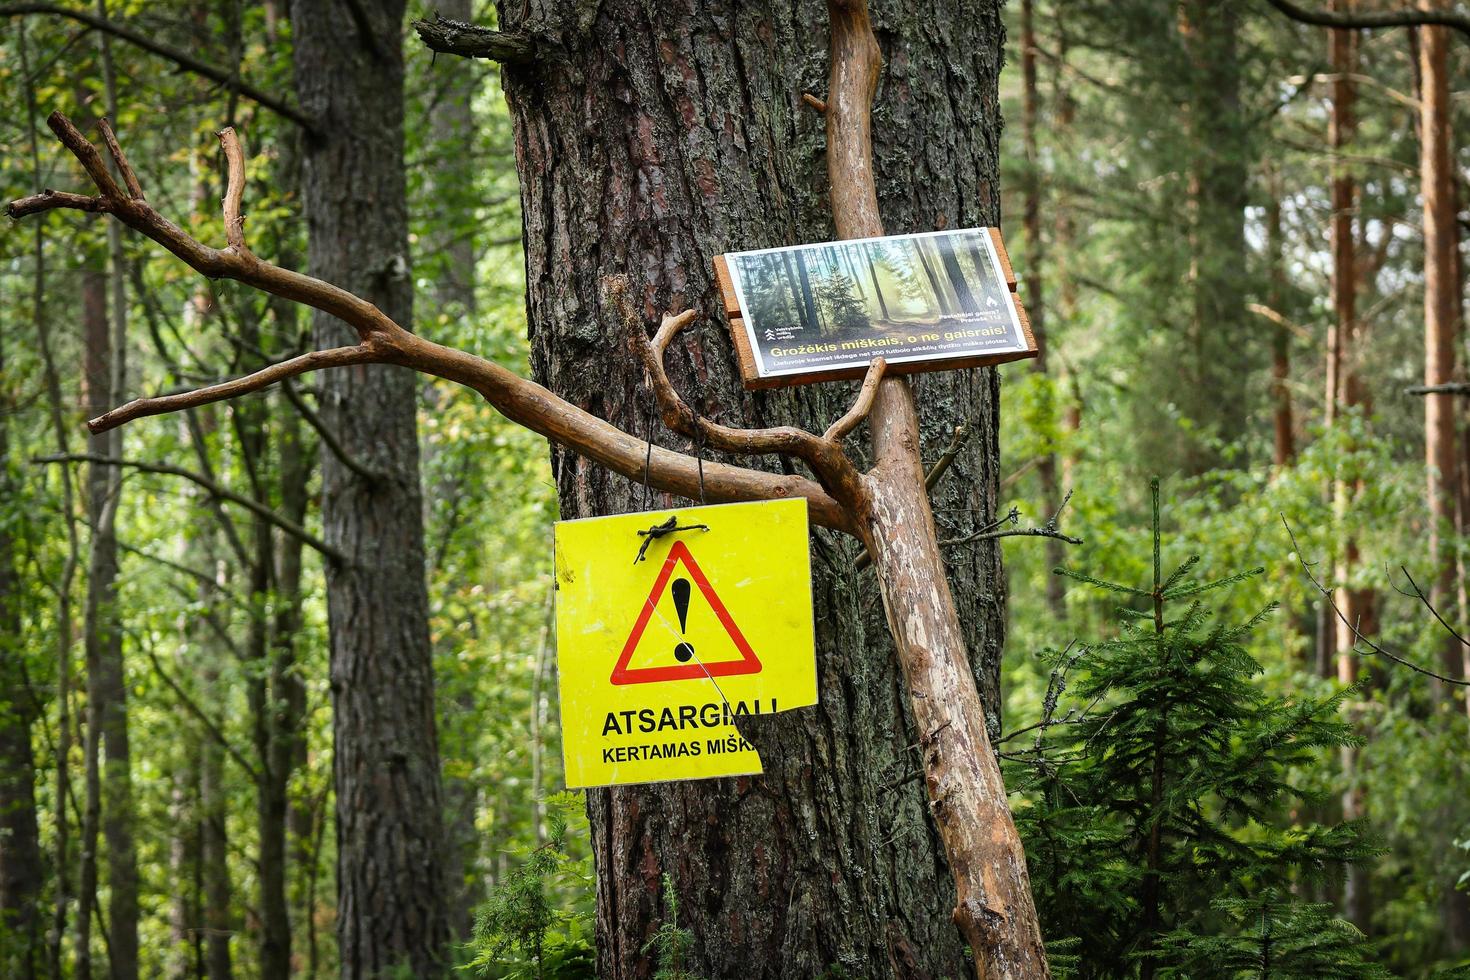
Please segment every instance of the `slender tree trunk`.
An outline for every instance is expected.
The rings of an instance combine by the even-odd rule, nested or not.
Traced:
[[[1250,343],[1244,298],[1248,291],[1245,222],[1249,133],[1242,119],[1240,103],[1239,5],[1213,0],[1183,0],[1179,5],[1179,30],[1188,59],[1186,124],[1189,142],[1188,176],[1191,254],[1191,345],[1195,360],[1191,371],[1175,373],[1179,382],[1188,386],[1173,393],[1176,402],[1204,433],[1229,443],[1246,431],[1244,382],[1257,375],[1254,354],[1262,345]],[[1186,469],[1197,473],[1219,464],[1219,455],[1202,441],[1192,438],[1184,450]]]
[[[305,730],[306,686],[298,665],[298,645],[303,624],[302,563],[304,545],[299,537],[279,532],[273,544],[273,613],[270,629],[270,669],[271,733],[268,764],[262,774],[262,794],[274,797],[265,807],[272,815],[284,811],[288,849],[285,865],[296,870],[294,893],[289,897],[299,904],[298,923],[304,923],[314,944],[316,912],[306,901],[307,881],[314,872],[309,863],[314,859],[315,813],[307,791],[292,799],[290,792],[294,774],[308,765]],[[281,516],[303,527],[311,501],[310,488],[317,457],[315,441],[307,435],[300,412],[282,406],[275,419],[274,437]],[[301,181],[299,136],[285,140],[275,162],[276,185],[299,191]],[[298,337],[299,305],[273,296],[268,300],[276,338]],[[301,258],[288,248],[280,255],[283,266],[296,267]],[[289,949],[284,962],[292,962]],[[315,963],[314,945],[309,955]]]
[[[172,784],[169,811],[169,878],[171,890],[168,915],[170,947],[164,961],[164,976],[170,980],[183,980],[198,974],[192,959],[192,935],[199,909],[191,882],[197,860],[198,840],[195,805],[199,773],[196,746],[189,746],[184,750],[172,777]]]
[[[35,791],[36,768],[32,744],[32,725],[37,709],[27,678],[22,628],[22,600],[19,573],[21,554],[13,529],[19,526],[8,513],[0,515],[0,934],[6,939],[0,947],[0,972],[27,980],[38,975],[41,962],[41,928],[40,901],[44,876],[37,817]],[[11,398],[0,403],[0,497],[6,510],[22,507],[16,462],[12,457],[9,420],[16,410]],[[0,335],[0,377],[6,377],[5,338]]]
[[[290,973],[291,933],[287,892],[287,825],[290,760],[277,751],[277,738],[290,737],[277,731],[282,694],[272,685],[277,672],[273,658],[280,648],[272,644],[270,607],[273,600],[274,544],[272,524],[255,514],[249,524],[247,579],[249,606],[244,652],[247,668],[246,692],[256,763],[260,775],[256,787],[256,829],[258,844],[259,971],[263,978],[287,977]],[[269,460],[269,401],[249,398],[234,406],[231,414],[242,461],[249,478],[251,495],[258,500],[271,500],[266,472]],[[241,310],[238,327],[243,350],[262,350],[261,333],[254,309]]]
[[[1455,251],[1458,246],[1452,164],[1452,137],[1447,66],[1448,29],[1430,26],[1419,30],[1421,150],[1420,161],[1425,246],[1425,385],[1441,385],[1453,380],[1455,331],[1459,286],[1455,277]],[[1430,600],[1443,609],[1452,599],[1451,535],[1458,462],[1455,425],[1455,396],[1446,394],[1432,394],[1424,396],[1429,548],[1434,567]],[[1454,638],[1445,636],[1442,661],[1446,673],[1456,677],[1462,666]],[[1420,0],[1422,9],[1445,9],[1438,0]]]
[[[1075,222],[1068,200],[1059,196],[1056,208],[1054,278],[1058,285],[1057,319],[1064,324],[1074,323],[1078,312],[1077,287],[1069,266],[1077,241]],[[1067,35],[1063,4],[1055,6],[1058,53],[1052,77],[1052,87],[1055,110],[1053,137],[1062,156],[1066,157],[1072,150],[1076,105],[1066,79]],[[1061,381],[1067,388],[1060,429],[1063,443],[1060,464],[1060,488],[1063,494],[1075,488],[1078,459],[1077,441],[1074,437],[1080,428],[1083,403],[1079,380],[1065,364]]]
[[[534,0],[500,8],[507,29],[533,24],[564,39],[565,55],[503,69],[516,132],[527,250],[530,324],[536,379],[603,418],[642,431],[641,367],[628,355],[618,317],[598,307],[602,276],[622,273],[647,316],[687,306],[718,310],[710,258],[734,247],[831,239],[832,218],[816,195],[791,189],[824,186],[821,121],[799,104],[802,91],[824,91],[829,57],[822,4],[605,2],[583,23],[568,4]],[[759,777],[595,790],[587,795],[598,881],[599,977],[646,976],[652,965],[643,948],[660,918],[657,882],[667,872],[681,898],[681,924],[695,935],[687,969],[705,977],[814,977],[840,969],[854,977],[965,976],[971,970],[953,921],[955,890],[923,782],[918,751],[951,751],[947,740],[910,749],[939,726],[932,717],[914,718],[872,579],[857,575],[844,542],[817,531],[814,566],[821,707],[772,716],[755,733],[766,772]],[[885,124],[872,135],[890,231],[996,224],[996,90],[1001,32],[997,4],[886,8],[884,35],[891,43],[884,85],[909,97],[884,99]],[[917,382],[926,407],[917,441],[933,459],[965,418],[976,431],[951,476],[935,491],[938,513],[979,522],[994,512],[997,475],[995,374],[979,371],[929,375]],[[985,716],[998,730],[997,671],[1003,604],[998,554],[988,543],[956,558],[944,596],[955,605],[953,621],[928,592],[912,606],[960,628],[963,642],[934,641],[935,662],[955,686],[979,682]],[[705,392],[703,409],[733,423],[755,418],[823,427],[844,409],[848,393],[817,387],[752,397],[743,394],[728,340],[707,332],[678,339],[668,359],[675,384]],[[568,452],[552,455],[564,518],[635,508],[639,488]],[[899,497],[914,517],[927,515],[909,479]],[[966,738],[986,730],[974,701],[963,719]],[[898,623],[915,627],[899,598],[889,606]],[[983,766],[979,739],[969,743],[969,764]],[[915,445],[914,430],[897,426],[894,441]],[[898,542],[897,527],[874,528],[875,538]]]
[[[114,468],[108,485],[113,507],[106,517],[93,553],[92,573],[103,578],[98,587],[99,637],[96,693],[102,697],[99,714],[104,755],[102,829],[108,851],[109,947],[113,980],[134,980],[138,975],[138,877],[133,827],[134,813],[125,672],[120,617],[116,604],[117,550],[114,524],[122,474]],[[121,229],[117,221],[106,222],[111,336],[108,393],[111,404],[120,404],[126,390],[126,345],[127,329],[126,272]],[[108,34],[98,31],[106,111],[114,121],[117,117],[117,85]],[[109,455],[119,456],[122,444],[120,431],[108,434]],[[97,14],[107,17],[106,0],[96,0]]]
[[[70,805],[72,801],[70,762],[72,743],[72,678],[73,622],[72,591],[80,554],[71,468],[60,468],[63,517],[66,535],[66,551],[60,577],[56,584],[57,682],[57,742],[54,763],[56,776],[53,809],[54,846],[52,850],[53,910],[47,937],[47,958],[51,980],[63,980],[62,949],[71,897]],[[68,422],[59,373],[51,345],[50,328],[45,308],[46,272],[43,228],[38,225],[33,231],[32,319],[46,389],[49,419],[59,454],[69,454]],[[31,71],[26,27],[18,29],[18,48],[25,95],[27,140],[33,181],[39,186],[42,182],[34,77]]]
[[[293,775],[304,768],[308,762],[305,731],[306,689],[296,652],[302,627],[302,540],[292,535],[280,534],[276,544],[275,603],[272,630],[272,691],[276,714],[270,778],[284,796],[289,845],[288,866],[295,867],[293,900],[298,904],[297,922],[314,930],[314,910],[304,902],[314,835],[314,813],[308,792],[303,791],[293,799],[289,796]],[[315,456],[305,435],[302,422],[295,412],[282,411],[277,441],[280,475],[280,514],[297,525],[303,525],[309,505],[309,484],[315,470]],[[295,332],[283,332],[281,336],[292,336]]]
[[[436,163],[430,175],[432,200],[456,213],[473,213],[476,204],[475,157],[477,130],[471,103],[483,77],[454,59],[442,63],[434,78],[440,90],[429,121]],[[477,787],[469,776],[453,775],[460,767],[444,767],[445,834],[444,862],[449,908],[449,926],[456,942],[465,942],[473,927],[473,910],[482,893],[475,876],[471,874],[480,841],[476,826]],[[440,220],[440,241],[431,241],[424,257],[436,261],[433,278],[437,313],[455,320],[475,314],[476,254],[474,235],[465,234],[456,223]],[[439,692],[441,728],[448,738],[454,718],[474,718],[476,690],[467,682]],[[467,22],[474,18],[471,0],[444,0],[436,5],[439,16]],[[429,501],[458,501],[464,496],[454,478],[445,474],[433,486]],[[423,387],[432,411],[439,388],[432,380]],[[425,469],[433,472],[433,443],[424,444]],[[470,749],[450,743],[443,748],[447,759]],[[444,640],[451,645],[461,641],[453,631]]]
[[[1283,192],[1279,174],[1273,170],[1270,177],[1269,199],[1267,205],[1267,247],[1270,266],[1268,276],[1269,282],[1268,305],[1276,318],[1272,325],[1273,463],[1279,469],[1289,465],[1296,456],[1293,403],[1290,386],[1291,376],[1290,331],[1285,321],[1286,280],[1281,198]]]
[[[1044,284],[1046,256],[1041,214],[1042,179],[1038,145],[1039,115],[1034,0],[1023,0],[1021,11],[1023,96],[1022,123],[1027,172],[1023,216],[1026,261],[1026,307],[1037,346],[1037,356],[1033,363],[1034,370],[1044,375],[1049,373],[1047,319]],[[1043,505],[1049,515],[1059,511],[1062,497],[1058,481],[1057,454],[1048,448],[1037,465]],[[1047,608],[1055,621],[1066,620],[1065,581],[1062,576],[1047,574],[1046,579]],[[1058,425],[1052,386],[1044,386],[1046,409],[1042,416],[1046,442],[1053,441],[1053,428]],[[1046,569],[1059,568],[1065,561],[1063,542],[1049,537],[1045,542]]]
[[[200,744],[199,794],[200,824],[200,857],[202,878],[202,917],[205,976],[210,980],[228,980],[232,976],[231,939],[233,932],[227,822],[229,807],[224,781],[224,760],[222,747],[212,739],[206,738]],[[201,680],[205,689],[213,693],[212,701],[218,702],[220,685],[217,666],[210,662],[202,672]]]
[[[306,710],[306,688],[298,665],[297,646],[302,628],[302,540],[292,535],[280,534],[275,544],[274,611],[271,633],[272,740],[269,773],[263,774],[269,791],[277,796],[270,807],[272,814],[279,813],[287,831],[287,868],[296,867],[298,887],[311,845],[311,808],[305,793],[293,800],[290,794],[293,776],[307,764],[304,726]],[[314,471],[314,456],[307,444],[301,420],[296,413],[283,407],[277,430],[276,446],[279,463],[280,514],[298,525],[304,525],[309,503],[309,483]],[[299,909],[298,924],[313,914],[304,904]]]
[[[104,664],[121,656],[112,592],[116,571],[116,542],[112,530],[118,491],[111,468],[91,463],[86,472],[86,501],[88,521],[92,529],[88,552],[87,586],[83,612],[87,694],[84,748],[85,799],[81,840],[78,922],[78,976],[85,980],[91,978],[94,914],[98,912],[98,850],[102,808],[102,733],[108,715],[112,713],[111,699],[121,693],[113,682],[117,672]],[[84,400],[89,418],[111,406],[111,339],[108,328],[105,273],[92,262],[81,270]],[[114,444],[111,435],[89,435],[87,443],[88,452],[110,455]]]
[[[1419,98],[1420,167],[1425,259],[1425,384],[1442,384],[1453,379],[1460,286],[1458,281],[1456,217],[1452,170],[1453,140],[1447,65],[1448,31],[1426,26],[1411,36]],[[1449,395],[1425,395],[1426,504],[1431,567],[1430,602],[1442,610],[1452,594],[1454,568],[1451,556],[1453,527],[1447,522],[1458,480],[1459,452],[1455,440],[1456,399]],[[1453,955],[1470,949],[1470,899],[1450,879],[1441,884],[1440,909],[1447,951]],[[1453,637],[1444,636],[1440,667],[1448,676],[1470,676]],[[1435,684],[1436,695],[1442,699],[1456,696],[1447,684]],[[1432,0],[1420,0],[1420,9],[1445,9],[1446,5]]]
[[[1357,205],[1356,181],[1341,158],[1333,160],[1332,225],[1334,323],[1329,334],[1327,424],[1336,420],[1339,404],[1349,408],[1366,409],[1364,384],[1359,374],[1361,330],[1356,314],[1359,276],[1354,219]],[[1356,572],[1360,556],[1357,541],[1348,535],[1339,544],[1335,576],[1344,586],[1339,593],[1344,622],[1334,623],[1338,682],[1348,686],[1358,681],[1357,639],[1348,623],[1365,632],[1372,631],[1373,594],[1348,584]],[[1342,155],[1354,139],[1356,86],[1352,79],[1357,63],[1357,35],[1353,30],[1330,30],[1330,56],[1334,74],[1333,105],[1329,136],[1334,154]],[[1372,927],[1368,869],[1356,862],[1347,869],[1343,899],[1348,918],[1365,933]],[[1358,782],[1357,746],[1344,746],[1340,753],[1346,787],[1341,798],[1343,820],[1356,820],[1363,816],[1363,786]],[[1347,522],[1362,481],[1339,478],[1333,481],[1333,510],[1339,525]],[[1333,9],[1351,9],[1351,0],[1337,0]]]
[[[343,978],[374,977],[395,969],[432,977],[443,968],[449,934],[443,868],[442,805],[428,621],[414,375],[387,366],[368,366],[323,375],[323,420],[349,454],[378,477],[366,480],[331,454],[322,454],[324,538],[347,558],[327,569],[338,853],[338,944]],[[304,143],[303,204],[308,223],[308,271],[369,299],[400,324],[412,324],[412,281],[409,273],[403,138],[402,0],[358,0],[356,20],[336,6],[300,0],[291,6],[298,101],[319,125]],[[331,315],[313,315],[317,346],[351,343],[351,332]]]

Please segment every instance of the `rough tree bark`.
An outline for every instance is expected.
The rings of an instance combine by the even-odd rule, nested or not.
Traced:
[[[361,365],[322,376],[322,418],[348,454],[378,476],[367,480],[327,452],[322,455],[324,538],[347,559],[327,573],[338,847],[338,937],[342,977],[372,977],[403,967],[416,976],[432,976],[443,962],[448,935],[443,873],[441,797],[428,624],[416,416],[416,380],[410,373],[376,365]],[[308,267],[312,275],[332,281],[368,299],[401,324],[412,324],[403,151],[403,68],[401,44],[403,0],[362,0],[352,6],[363,16],[349,19],[334,5],[298,0],[291,8],[298,103],[317,124],[303,145],[303,206],[308,225]],[[340,321],[319,311],[313,319],[316,343],[330,347],[349,331]]]
[[[544,1],[501,6],[502,24],[555,39],[556,55],[506,67],[504,77],[515,123],[526,235],[533,367],[539,380],[576,403],[641,435],[648,409],[642,369],[626,354],[616,318],[599,306],[599,282],[608,274],[626,274],[641,310],[720,309],[709,258],[730,249],[829,239],[833,235],[819,117],[800,103],[802,91],[826,91],[826,14],[820,5],[605,2],[594,13]],[[950,916],[955,893],[919,779],[920,749],[887,631],[876,621],[874,584],[855,573],[843,542],[819,532],[814,548],[821,707],[775,717],[760,732],[766,774],[759,778],[593,791],[588,802],[598,867],[599,975],[637,977],[650,967],[642,949],[659,918],[659,878],[667,872],[681,898],[681,923],[696,935],[693,972],[716,977],[813,976],[837,967],[863,976],[964,975],[968,970]],[[878,27],[889,42],[873,148],[890,232],[997,222],[996,85],[1002,32],[996,3],[924,9],[883,8]],[[955,474],[937,492],[942,513],[980,522],[995,509],[997,396],[993,371],[926,375],[913,383],[924,409],[922,443],[932,459],[958,422],[968,419],[976,431]],[[847,400],[841,385],[763,395],[742,395],[724,324],[707,318],[670,352],[671,373],[700,411],[731,422],[789,421],[826,424]],[[990,718],[998,719],[997,676],[1003,599],[997,551],[987,543],[950,557],[958,616]],[[554,456],[563,517],[636,510],[639,487],[560,449]],[[883,430],[903,444],[916,436],[897,422]],[[939,593],[908,598],[932,610]]]

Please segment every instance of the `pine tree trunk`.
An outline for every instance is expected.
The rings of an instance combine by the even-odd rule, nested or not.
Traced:
[[[525,220],[533,361],[538,380],[598,415],[642,433],[649,398],[614,311],[599,309],[601,277],[624,273],[648,317],[692,304],[713,315],[670,350],[670,374],[698,407],[731,423],[793,422],[821,428],[843,411],[851,389],[837,384],[756,396],[743,394],[713,281],[710,258],[727,250],[831,239],[821,119],[799,103],[802,91],[825,92],[828,57],[824,5],[725,4],[678,0],[655,7],[615,0],[579,21],[567,5],[535,0],[501,6],[505,27],[535,25],[560,38],[565,54],[503,70],[515,124]],[[817,531],[814,566],[821,706],[772,717],[755,732],[766,770],[762,777],[600,790],[587,795],[598,876],[599,976],[643,977],[652,966],[642,949],[660,920],[659,879],[668,873],[681,899],[681,922],[696,938],[687,968],[704,977],[808,977],[839,969],[857,977],[966,976],[971,970],[952,920],[955,891],[924,790],[914,724],[873,578],[854,572],[852,543]],[[873,139],[889,232],[997,223],[996,89],[1001,33],[997,6],[981,5],[879,11],[888,64],[878,96],[885,116]],[[923,376],[914,383],[923,409],[922,447],[931,460],[963,419],[976,429],[954,473],[936,491],[935,511],[946,516],[945,537],[993,513],[997,473],[995,375],[974,371]],[[950,556],[952,595],[969,655],[946,647],[948,663],[975,675],[991,726],[996,725],[1003,596],[998,554],[989,544]],[[639,488],[568,452],[553,456],[564,518],[636,508]]]
[[[353,458],[378,476],[366,480],[329,453],[322,454],[324,537],[346,559],[327,573],[338,849],[338,944],[343,978],[374,977],[398,968],[417,976],[435,976],[444,962],[448,931],[443,871],[442,803],[429,638],[414,375],[394,368],[371,365],[323,374],[323,421]],[[301,1],[291,5],[297,92],[300,105],[318,124],[303,145],[303,205],[308,224],[308,272],[367,298],[402,325],[413,324],[408,252],[403,136],[402,0],[361,0],[352,6],[363,15],[355,20],[335,5]],[[334,317],[314,314],[314,343],[326,347],[354,342],[351,331]]]
[[[1186,77],[1190,223],[1192,315],[1189,338],[1194,360],[1191,370],[1175,374],[1184,387],[1169,394],[1203,432],[1229,443],[1247,429],[1245,380],[1257,376],[1255,354],[1261,345],[1242,342],[1249,334],[1244,299],[1248,291],[1245,228],[1248,138],[1240,107],[1239,6],[1217,0],[1180,0],[1179,29],[1189,67]],[[1185,467],[1194,474],[1219,464],[1219,453],[1197,438],[1185,446]]]
[[[1038,144],[1039,113],[1034,0],[1023,0],[1021,11],[1023,97],[1022,126],[1027,168],[1023,217],[1026,264],[1026,307],[1037,346],[1037,355],[1033,363],[1034,370],[1044,375],[1049,372],[1047,322],[1047,309],[1044,290],[1046,257],[1041,215],[1042,178]],[[1042,494],[1042,503],[1048,515],[1057,514],[1062,500],[1058,477],[1057,454],[1049,450],[1044,452],[1037,468]],[[1048,611],[1057,622],[1066,620],[1065,581],[1062,576],[1047,574],[1045,587]],[[1047,570],[1059,567],[1065,562],[1064,544],[1058,538],[1046,538],[1044,545]],[[1055,414],[1055,400],[1052,387],[1046,387],[1047,409],[1043,417],[1048,429],[1060,423]],[[1052,433],[1048,431],[1045,439],[1052,440]]]
[[[88,913],[96,907],[99,878],[97,860],[99,834],[107,840],[108,872],[108,956],[112,976],[129,980],[137,975],[137,881],[131,829],[132,807],[126,698],[122,657],[122,636],[116,608],[117,548],[115,521],[121,486],[115,468],[95,463],[87,467],[87,506],[91,532],[84,617],[84,642],[87,668],[86,795],[82,849],[82,903],[78,910],[79,945],[90,939],[92,924]],[[82,272],[85,399],[90,417],[114,405],[113,388],[118,368],[108,316],[107,278],[100,270],[89,268]],[[121,443],[117,432],[88,436],[88,452],[107,457],[114,456]],[[80,954],[79,971],[84,977],[91,969],[89,941]]]
[[[93,571],[101,576],[99,613],[106,625],[99,639],[97,693],[105,699],[99,713],[104,757],[102,827],[108,853],[109,925],[108,947],[113,980],[132,980],[139,975],[139,886],[133,828],[134,812],[125,670],[122,646],[121,613],[116,607],[117,547],[114,522],[119,501],[113,499],[104,530],[95,532],[103,539],[94,554]],[[128,307],[125,288],[126,260],[122,243],[122,228],[117,221],[106,222],[110,313],[109,402],[119,405],[127,388],[126,349]],[[96,35],[101,54],[104,105],[111,120],[118,118],[117,83],[111,53],[111,40],[105,31]],[[109,496],[115,497],[121,493],[121,471],[114,468],[110,472]],[[108,433],[109,456],[121,456],[121,432]],[[97,0],[98,12],[106,14],[105,0]]]
[[[261,977],[284,977],[290,974],[291,933],[287,893],[287,801],[290,772],[289,760],[280,758],[276,750],[281,695],[272,685],[279,672],[273,660],[279,647],[272,643],[270,613],[275,594],[273,578],[276,563],[272,525],[258,514],[250,518],[246,574],[249,597],[249,615],[243,652],[247,663],[246,692],[258,778],[255,790],[256,811],[259,935],[258,963]],[[250,480],[250,493],[256,500],[271,500],[274,496],[268,481],[270,402],[264,399],[246,399],[235,405],[231,414],[242,461]],[[264,351],[256,311],[247,308],[239,316],[239,330],[243,350]]]
[[[1453,380],[1458,293],[1454,255],[1458,246],[1452,164],[1452,140],[1447,63],[1448,29],[1428,26],[1419,30],[1421,150],[1420,161],[1425,247],[1425,385],[1441,385]],[[1437,608],[1445,608],[1452,597],[1453,573],[1450,550],[1458,460],[1455,426],[1456,398],[1448,394],[1432,394],[1424,396],[1429,544],[1435,571],[1430,598]],[[1459,649],[1452,637],[1444,637],[1442,663],[1446,673],[1455,677],[1461,669]],[[1433,0],[1420,0],[1423,9],[1443,9],[1444,5]]]
[[[1281,199],[1283,191],[1279,173],[1272,170],[1267,207],[1268,305],[1277,318],[1272,326],[1273,463],[1278,469],[1289,465],[1296,455],[1292,399],[1290,386],[1291,370],[1290,332],[1285,319],[1286,278]]]
[[[1359,278],[1354,217],[1357,205],[1357,185],[1345,163],[1334,161],[1331,235],[1333,258],[1334,323],[1329,330],[1326,415],[1328,427],[1335,422],[1341,408],[1365,408],[1365,389],[1359,375],[1361,330],[1356,314]],[[1372,631],[1372,593],[1346,585],[1356,572],[1360,556],[1357,541],[1350,536],[1338,543],[1335,577],[1343,586],[1339,594],[1342,617],[1334,624],[1337,679],[1346,686],[1357,682],[1359,659],[1353,628]],[[1331,30],[1330,49],[1334,78],[1329,138],[1334,153],[1345,154],[1356,133],[1355,110],[1356,86],[1351,77],[1357,66],[1357,34],[1349,30]],[[1364,933],[1372,927],[1368,869],[1361,863],[1350,864],[1344,880],[1343,901],[1348,918]],[[1355,820],[1363,817],[1363,789],[1358,783],[1358,748],[1344,745],[1340,753],[1345,788],[1341,797],[1342,819]],[[1361,486],[1358,482],[1338,478],[1332,482],[1333,509],[1339,523],[1346,522]],[[1339,0],[1334,9],[1350,9],[1351,0]]]

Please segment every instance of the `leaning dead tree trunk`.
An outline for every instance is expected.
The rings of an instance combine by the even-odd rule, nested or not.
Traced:
[[[881,583],[884,603],[913,703],[931,808],[950,862],[959,898],[952,917],[975,954],[981,977],[1042,976],[1047,968],[1020,838],[1015,829],[943,565],[918,450],[918,418],[910,382],[898,377],[879,381],[870,421],[874,464],[852,506]],[[874,182],[870,134],[870,108],[881,68],[881,56],[864,0],[831,0],[832,60],[827,114],[829,188],[839,238],[883,235]]]
[[[394,363],[474,388],[504,415],[583,457],[667,493],[716,502],[802,497],[815,524],[849,533],[864,544],[872,558],[908,691],[930,809],[958,893],[951,917],[973,952],[976,971],[984,978],[1049,976],[1019,837],[1013,825],[955,603],[944,569],[919,454],[919,419],[910,382],[886,376],[883,360],[874,361],[852,408],[821,435],[791,426],[739,430],[709,420],[685,403],[664,369],[663,356],[671,341],[697,317],[693,311],[667,317],[652,339],[646,335],[643,303],[616,277],[605,281],[604,301],[616,309],[653,386],[660,414],[668,427],[716,451],[748,455],[778,455],[805,463],[816,479],[708,461],[650,445],[548,391],[474,355],[444,347],[408,332],[378,307],[340,287],[274,266],[254,255],[246,245],[240,204],[244,181],[243,157],[232,130],[221,133],[230,172],[225,205],[226,249],[213,249],[200,243],[149,206],[110,130],[103,130],[127,188],[114,181],[96,148],[58,113],[48,123],[87,171],[100,192],[95,197],[51,191],[14,202],[7,211],[15,217],[61,208],[108,213],[149,237],[205,275],[235,280],[337,317],[355,329],[357,343],[301,355],[242,378],[190,392],[136,399],[87,423],[102,432],[132,420],[230,398],[323,367]],[[873,178],[870,107],[882,64],[864,2],[832,0],[831,72],[826,110],[829,182],[833,215],[840,238],[882,234]],[[871,423],[873,466],[864,473],[841,444],[866,419]],[[901,972],[904,949],[896,948],[891,969]]]

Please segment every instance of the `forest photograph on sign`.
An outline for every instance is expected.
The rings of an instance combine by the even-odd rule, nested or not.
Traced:
[[[834,242],[727,254],[725,260],[759,378],[860,369],[880,355],[891,364],[1029,355],[1032,347],[988,229],[982,228]]]

